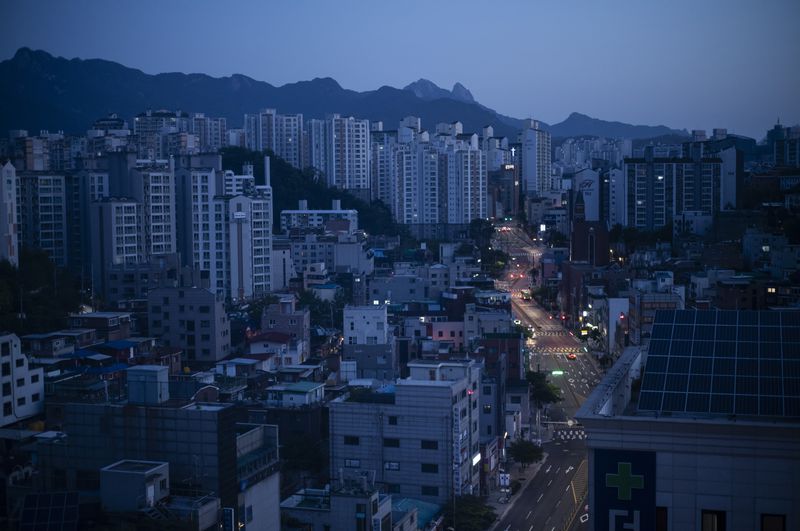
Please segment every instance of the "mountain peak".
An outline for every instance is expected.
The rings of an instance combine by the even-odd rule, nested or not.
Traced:
[[[443,89],[431,81],[423,78],[421,78],[416,81],[407,85],[404,89],[412,92],[419,98],[427,101],[445,98],[451,98],[451,93],[445,89]]]
[[[452,92],[440,87],[433,82],[425,78],[421,78],[403,88],[412,92],[421,99],[428,101],[438,99],[450,99],[467,103],[476,103],[473,97],[468,89],[458,82],[454,84]]]
[[[453,99],[470,103],[474,103],[475,99],[469,90],[463,85],[459,82],[456,82],[453,87],[451,92]]]

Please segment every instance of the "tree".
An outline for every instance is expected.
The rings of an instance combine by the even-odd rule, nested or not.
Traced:
[[[558,387],[549,383],[545,372],[529,371],[526,374],[526,379],[530,385],[530,398],[536,402],[539,407],[544,404],[554,403],[561,400],[560,391]]]
[[[455,503],[451,500],[445,508],[444,521],[443,527],[446,529],[450,527],[459,531],[484,531],[490,527],[495,521],[497,516],[494,508],[486,504],[482,497],[471,495],[464,495],[456,498]]]
[[[523,470],[530,464],[540,461],[543,456],[543,449],[531,441],[519,439],[512,442],[507,449],[508,454],[515,462],[520,463]]]
[[[264,155],[270,155],[270,171],[273,194],[273,229],[277,232],[280,226],[279,219],[281,210],[296,209],[301,198],[307,200],[309,208],[330,208],[332,199],[340,199],[344,209],[356,209],[359,214],[359,226],[366,229],[371,234],[403,235],[406,229],[395,223],[388,207],[380,201],[364,201],[345,191],[330,187],[325,183],[313,169],[298,170],[270,151],[262,153],[239,147],[226,147],[220,150],[223,168],[240,172],[243,164],[248,163],[252,164],[257,185],[263,184],[264,166]]]
[[[561,232],[554,230],[549,233],[548,238],[548,242],[554,247],[563,247],[567,245],[568,241],[568,237]]]
[[[487,220],[479,218],[471,220],[469,227],[469,236],[475,243],[481,249],[489,247],[491,244],[491,239],[494,234],[494,226]]]

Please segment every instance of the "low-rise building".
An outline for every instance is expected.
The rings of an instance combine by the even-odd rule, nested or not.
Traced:
[[[0,390],[2,405],[0,420],[0,427],[4,427],[40,414],[44,411],[44,372],[42,368],[32,368],[26,355],[22,353],[20,338],[14,334],[0,334]]]

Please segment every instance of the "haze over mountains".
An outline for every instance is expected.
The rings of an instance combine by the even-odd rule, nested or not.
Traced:
[[[450,92],[422,78],[401,89],[385,86],[372,91],[359,92],[343,88],[333,78],[320,78],[277,86],[239,74],[218,78],[202,74],[165,73],[153,75],[109,61],[97,59],[84,60],[55,57],[47,52],[20,48],[13,58],[0,62],[0,76],[4,80],[0,87],[0,130],[27,129],[34,134],[42,129],[72,133],[83,133],[95,120],[114,112],[127,119],[147,109],[176,109],[226,117],[230,127],[240,127],[243,115],[264,108],[275,108],[282,113],[303,113],[305,118],[320,118],[333,113],[383,121],[387,128],[393,128],[398,121],[409,114],[421,117],[424,127],[433,128],[437,122],[462,121],[465,131],[479,131],[484,125],[494,125],[495,134],[513,137],[522,126],[522,120],[502,115],[478,103],[467,88],[457,82]],[[544,124],[554,137],[590,135],[611,137],[646,138],[686,132],[662,126],[633,125],[596,119],[573,112],[565,121],[552,125]]]

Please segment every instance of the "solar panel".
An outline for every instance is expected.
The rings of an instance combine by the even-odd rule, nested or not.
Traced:
[[[78,507],[79,501],[78,492],[57,492],[49,493],[28,494],[25,498],[21,515],[19,531],[73,531],[78,529],[79,513]]]
[[[639,409],[644,411],[728,415],[750,415],[800,417],[800,311],[658,310],[656,314],[639,396]]]

